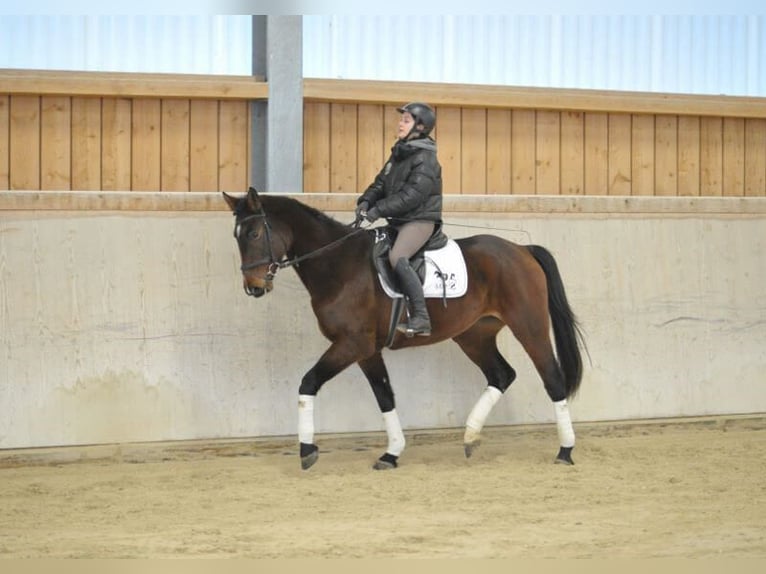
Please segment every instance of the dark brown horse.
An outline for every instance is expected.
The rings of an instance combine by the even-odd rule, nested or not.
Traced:
[[[394,395],[381,353],[390,330],[392,302],[380,286],[372,260],[373,231],[352,228],[288,196],[259,195],[252,187],[244,198],[222,194],[236,217],[234,234],[240,250],[245,293],[258,298],[272,290],[277,270],[291,265],[308,291],[321,333],[332,343],[300,382],[298,431],[302,468],[307,469],[317,461],[318,449],[314,442],[314,398],[325,382],[356,362],[367,377],[382,413],[388,437],[388,449],[374,464],[375,469],[394,468],[406,442],[395,409]],[[578,389],[582,375],[579,328],[568,303],[555,259],[541,246],[521,246],[492,235],[479,235],[456,240],[465,256],[468,274],[468,293],[450,301],[446,309],[439,300],[427,302],[433,327],[430,336],[409,338],[398,332],[389,347],[393,349],[432,344],[452,338],[481,370],[489,383],[467,418],[464,443],[466,457],[479,444],[482,427],[494,404],[516,378],[516,373],[498,351],[495,337],[506,324],[531,358],[554,405],[560,444],[556,462],[572,464],[571,453],[575,441],[567,401]],[[556,348],[555,355],[550,337],[551,324]]]

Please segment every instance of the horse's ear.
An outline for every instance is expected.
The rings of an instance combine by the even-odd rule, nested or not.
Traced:
[[[249,209],[253,212],[261,212],[261,203],[257,191],[254,187],[250,187],[246,197]]]
[[[222,192],[223,197],[226,202],[229,206],[233,212],[236,211],[236,207],[238,202],[239,202],[239,198],[237,198],[226,193],[227,192]]]

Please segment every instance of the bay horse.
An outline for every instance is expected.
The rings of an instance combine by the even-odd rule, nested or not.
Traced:
[[[235,216],[234,236],[238,244],[245,293],[257,298],[273,290],[276,271],[292,266],[310,295],[311,305],[321,332],[331,344],[300,382],[298,408],[298,434],[302,469],[309,469],[318,459],[319,450],[314,441],[314,398],[325,383],[356,362],[366,377],[381,410],[388,439],[387,451],[372,466],[378,470],[396,468],[406,442],[395,407],[394,394],[381,352],[388,339],[392,302],[380,285],[372,258],[374,231],[344,224],[292,197],[259,193],[252,187],[244,197],[222,194]],[[398,332],[388,346],[392,349],[434,344],[452,338],[486,378],[488,384],[467,418],[464,437],[464,452],[468,458],[481,441],[480,433],[493,406],[516,378],[516,373],[498,350],[495,337],[506,324],[530,357],[554,406],[560,447],[554,462],[574,465],[571,454],[575,441],[567,400],[577,392],[583,374],[580,346],[583,342],[578,323],[568,303],[562,280],[553,256],[543,247],[532,245],[522,246],[492,235],[482,234],[456,240],[465,258],[468,277],[468,291],[444,307],[441,301],[427,300],[433,329],[429,336],[408,337]],[[549,334],[552,325],[556,354]]]

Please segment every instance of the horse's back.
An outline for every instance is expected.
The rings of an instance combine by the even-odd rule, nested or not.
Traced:
[[[469,275],[469,283],[477,280],[491,283],[493,278],[506,288],[510,287],[517,282],[532,281],[538,286],[541,279],[544,285],[544,275],[542,269],[537,263],[531,252],[527,247],[495,235],[481,234],[455,240],[462,250],[465,259]]]
[[[500,259],[511,258],[526,258],[530,256],[529,250],[524,246],[518,244],[511,241],[495,235],[485,234],[481,234],[457,239],[455,240],[467,260],[478,257],[491,257]]]
[[[506,248],[520,248],[521,246],[511,241],[505,239],[496,235],[486,234],[479,234],[466,237],[456,238],[455,240],[461,247],[461,249],[470,249],[475,247],[473,246],[481,246],[484,248],[494,247],[499,248],[505,247]]]

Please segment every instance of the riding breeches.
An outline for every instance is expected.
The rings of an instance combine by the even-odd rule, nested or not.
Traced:
[[[392,269],[396,268],[396,263],[400,258],[404,257],[408,260],[426,243],[433,233],[435,225],[435,222],[425,221],[415,221],[413,222],[408,222],[398,229],[398,235],[389,253],[389,261]]]

